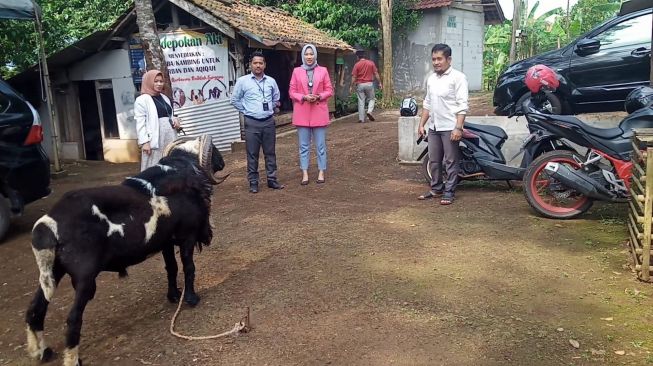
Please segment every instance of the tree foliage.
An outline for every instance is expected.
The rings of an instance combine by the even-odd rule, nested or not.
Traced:
[[[568,20],[566,11],[561,8],[556,8],[537,17],[535,15],[541,1],[536,1],[530,11],[526,12],[527,1],[522,0],[519,23],[522,36],[518,39],[517,48],[517,60],[526,58],[567,45],[571,41],[590,30],[597,25],[614,16],[619,11],[621,0],[579,0],[570,10]],[[484,66],[483,74],[485,86],[489,89],[493,88],[497,78],[508,66],[508,60],[512,22],[507,20],[503,24],[487,26],[485,33]]]
[[[314,25],[318,28],[354,46],[359,46],[367,48],[376,47],[379,43],[381,38],[380,13],[379,1],[361,0],[296,0],[292,1],[274,0],[248,0],[252,4],[278,7],[301,19]],[[392,22],[394,31],[412,29],[418,24],[420,13],[410,9],[410,5],[416,0],[394,0],[392,10]]]
[[[83,38],[96,31],[105,29],[109,26],[130,6],[131,2],[123,0],[37,0],[36,2],[41,6],[42,12],[46,53],[51,54]],[[36,63],[38,59],[38,50],[34,23],[29,21],[2,21],[0,28],[0,72],[3,78],[8,78],[30,66]]]

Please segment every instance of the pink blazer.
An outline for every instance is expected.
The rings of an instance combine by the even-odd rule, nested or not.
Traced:
[[[294,126],[311,127],[323,127],[328,125],[330,122],[327,100],[333,95],[333,90],[328,71],[325,67],[318,66],[314,69],[313,84],[313,94],[320,95],[321,99],[315,103],[311,103],[302,100],[303,96],[309,94],[308,80],[307,71],[300,67],[296,67],[293,71],[290,83],[289,93],[290,97],[293,102],[293,111],[292,122]]]

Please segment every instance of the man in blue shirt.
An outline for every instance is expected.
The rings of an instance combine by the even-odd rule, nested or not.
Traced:
[[[257,194],[259,177],[258,168],[259,152],[262,146],[265,159],[268,188],[283,190],[284,186],[277,181],[277,169],[275,148],[276,140],[276,125],[273,117],[274,109],[279,106],[280,93],[275,79],[264,74],[266,64],[264,56],[261,52],[254,52],[251,56],[251,74],[240,77],[237,81],[231,98],[231,102],[237,110],[244,114],[244,124],[247,159],[247,175],[249,183],[249,191]]]

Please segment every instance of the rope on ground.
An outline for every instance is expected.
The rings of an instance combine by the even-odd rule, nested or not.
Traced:
[[[239,322],[235,324],[231,330],[216,335],[204,336],[191,336],[183,335],[175,331],[174,328],[176,319],[181,309],[182,304],[184,297],[185,291],[185,287],[184,287],[176,310],[171,320],[170,327],[170,333],[176,337],[188,340],[201,340],[214,339],[224,337],[230,335],[234,335],[240,333],[245,333],[249,331],[249,307],[247,308],[247,312],[243,319]]]

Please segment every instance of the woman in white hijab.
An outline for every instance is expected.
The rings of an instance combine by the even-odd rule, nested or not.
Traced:
[[[328,99],[334,94],[328,71],[325,67],[319,66],[317,62],[317,51],[315,45],[308,44],[302,48],[302,66],[294,68],[290,83],[289,95],[293,103],[293,110],[292,123],[296,126],[298,135],[300,169],[302,173],[301,186],[309,183],[308,169],[310,158],[311,138],[315,145],[317,158],[318,172],[316,183],[320,184],[325,183],[325,172],[327,167],[326,128],[330,122],[328,107]]]

